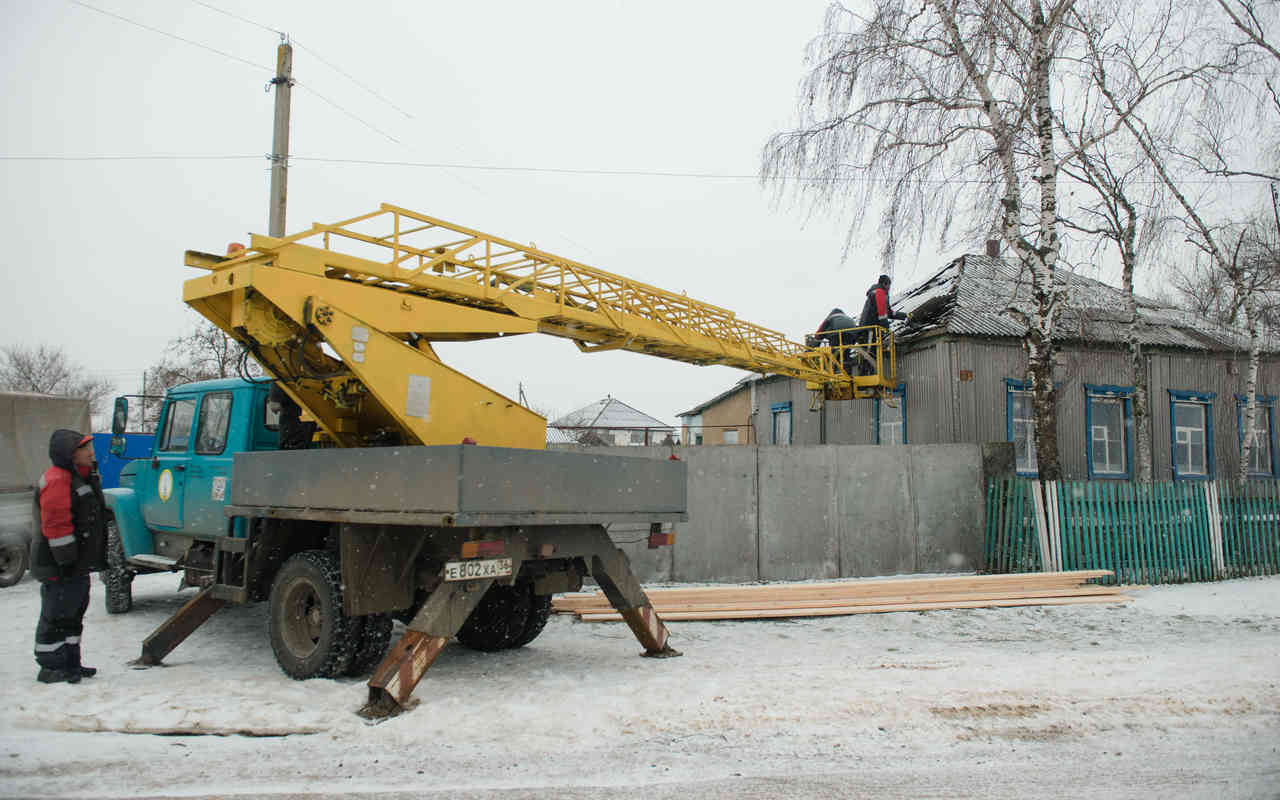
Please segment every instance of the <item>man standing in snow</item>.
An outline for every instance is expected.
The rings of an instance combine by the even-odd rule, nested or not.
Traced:
[[[96,668],[82,666],[80,640],[90,594],[90,572],[103,569],[106,552],[106,510],[95,460],[91,436],[60,428],[51,435],[49,450],[52,465],[40,478],[35,499],[34,519],[42,535],[32,537],[31,573],[41,582],[41,611],[35,638],[35,658],[40,667],[37,679],[42,683],[73,682],[96,675]]]

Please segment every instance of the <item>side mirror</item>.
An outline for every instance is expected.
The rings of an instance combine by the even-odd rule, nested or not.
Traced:
[[[108,451],[112,456],[123,457],[125,453],[126,445],[126,440],[124,436],[119,434],[114,434],[111,438]]]
[[[128,402],[126,397],[121,396],[116,398],[114,406],[112,425],[112,430],[113,438],[111,446],[114,453],[115,439],[120,438],[122,449],[124,441],[122,437],[126,430],[128,417]]]

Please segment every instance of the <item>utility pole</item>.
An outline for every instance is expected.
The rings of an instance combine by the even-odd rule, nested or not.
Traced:
[[[283,33],[282,41],[277,50],[277,75],[270,83],[275,87],[274,123],[271,165],[269,215],[269,235],[273,237],[284,237],[285,231],[287,188],[287,161],[289,154],[289,132],[292,77],[292,47]]]

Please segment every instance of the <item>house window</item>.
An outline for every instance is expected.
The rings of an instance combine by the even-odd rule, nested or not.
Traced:
[[[1132,387],[1098,386],[1086,384],[1086,440],[1090,478],[1130,478],[1130,456],[1129,452],[1132,427]]]
[[[1277,474],[1275,453],[1274,422],[1275,396],[1258,396],[1253,427],[1249,435],[1251,445],[1246,473],[1252,477],[1272,477]],[[1246,396],[1237,395],[1237,408],[1239,439],[1242,453],[1246,434],[1244,423],[1248,400]]]
[[[1034,435],[1034,419],[1032,395],[1029,389],[1029,382],[1022,380],[1006,379],[1006,428],[1007,440],[1015,444],[1016,472],[1021,475],[1034,476],[1038,471]]]
[[[727,445],[734,445],[739,444],[739,432],[737,428],[725,430],[723,434],[723,443]]]
[[[1170,390],[1170,414],[1173,475],[1175,479],[1204,479],[1212,476],[1212,422],[1211,405],[1215,394]]]
[[[891,392],[891,400],[887,401],[877,398],[875,408],[876,444],[893,446],[907,444],[906,408],[905,403],[905,384],[901,383]]]
[[[790,445],[792,441],[792,408],[790,402],[771,405],[772,427],[772,443],[776,445]]]

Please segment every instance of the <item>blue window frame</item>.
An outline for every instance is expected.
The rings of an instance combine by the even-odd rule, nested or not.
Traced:
[[[877,398],[875,402],[874,425],[877,445],[903,445],[907,443],[907,421],[905,397],[906,393],[905,383],[900,383],[892,392],[894,404],[890,405]]]
[[[792,441],[792,406],[791,402],[771,404],[771,443],[777,445],[790,445]]]
[[[1131,475],[1131,445],[1133,429],[1132,412],[1132,387],[1085,384],[1086,396],[1086,452],[1090,479],[1129,479]]]
[[[1253,441],[1247,474],[1252,477],[1277,477],[1277,461],[1274,417],[1276,397],[1258,395],[1252,436]],[[1242,454],[1245,437],[1244,420],[1248,397],[1243,395],[1236,395],[1238,440]]]
[[[1034,436],[1034,421],[1033,404],[1029,381],[1016,379],[1006,379],[1006,440],[1015,444],[1016,474],[1024,476],[1036,476],[1038,472]]]
[[[1169,390],[1171,460],[1174,480],[1204,480],[1213,478],[1214,462],[1212,419],[1212,404],[1217,394],[1191,391]]]

